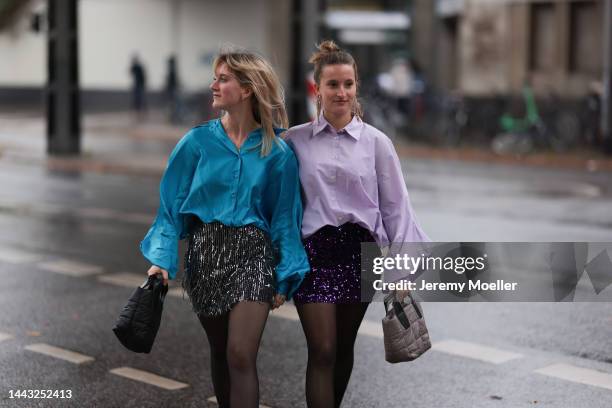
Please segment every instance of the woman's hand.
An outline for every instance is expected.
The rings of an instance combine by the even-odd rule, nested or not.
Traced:
[[[160,267],[153,265],[147,272],[148,276],[156,275],[157,274],[161,274],[163,279],[163,283],[164,285],[168,285],[168,279],[169,281],[168,272],[165,270],[160,268]]]
[[[280,307],[285,302],[286,298],[286,296],[282,294],[276,294],[274,298],[274,303],[272,307],[272,311],[273,310]]]

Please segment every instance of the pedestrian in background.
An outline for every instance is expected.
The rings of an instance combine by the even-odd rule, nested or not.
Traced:
[[[256,54],[245,51],[226,51],[217,56],[213,65],[215,77],[210,87],[213,94],[213,108],[224,111],[222,117],[194,128],[183,137],[172,153],[160,187],[160,205],[156,220],[141,244],[142,253],[153,265],[147,274],[162,274],[165,281],[176,276],[178,259],[177,246],[179,239],[188,238],[183,286],[207,335],[211,352],[211,371],[216,397],[221,407],[256,407],[259,399],[256,359],[261,338],[270,308],[279,307],[296,290],[309,268],[300,235],[302,211],[297,161],[293,152],[278,135],[288,126],[281,84],[269,63]]]
[[[304,204],[302,234],[311,269],[294,297],[308,347],[308,361],[306,377],[306,395],[308,406],[314,408],[340,407],[353,368],[354,344],[359,327],[369,304],[369,299],[362,299],[361,282],[361,242],[375,242],[381,247],[393,242],[420,242],[429,240],[416,221],[409,199],[398,157],[391,141],[385,134],[362,121],[362,109],[357,99],[358,81],[357,66],[352,56],[331,41],[323,41],[309,61],[313,64],[317,95],[317,117],[314,121],[293,127],[286,133],[286,138],[298,157]]]
[[[132,81],[132,109],[136,115],[136,116],[139,121],[143,120],[146,113],[147,106],[146,99],[146,82],[147,84],[146,70],[136,53],[132,57],[130,68],[130,73]]]
[[[169,119],[171,123],[176,124],[181,122],[182,108],[180,92],[180,84],[177,66],[176,56],[173,55],[167,58],[167,69],[165,83],[165,94],[167,105],[168,105]]]

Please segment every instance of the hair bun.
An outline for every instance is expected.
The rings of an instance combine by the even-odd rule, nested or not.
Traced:
[[[342,52],[341,48],[332,40],[326,40],[317,45],[317,51],[310,56],[309,62],[313,64],[318,64],[322,60],[326,59],[326,56],[329,56],[333,54]]]
[[[317,48],[318,48],[319,52],[324,53],[328,53],[337,52],[341,50],[339,46],[332,40],[325,40],[319,44]]]

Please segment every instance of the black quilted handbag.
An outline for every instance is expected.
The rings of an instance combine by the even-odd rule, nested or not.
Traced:
[[[145,283],[134,291],[130,297],[127,304],[121,312],[113,329],[113,331],[121,343],[129,350],[139,353],[150,353],[158,330],[160,325],[164,299],[168,290],[168,286],[163,284],[163,279],[158,275],[151,275]]]

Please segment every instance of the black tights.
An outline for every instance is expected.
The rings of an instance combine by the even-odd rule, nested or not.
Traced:
[[[308,407],[317,408],[339,407],[348,384],[353,366],[353,349],[358,330],[369,303],[347,304],[310,303],[296,306],[307,341],[308,351],[308,361],[306,377],[306,396]]]
[[[199,315],[200,321],[207,335],[211,351],[211,368],[213,384],[218,403],[220,408],[258,407],[259,395],[259,388],[256,365],[256,358],[261,338],[269,310],[269,305],[256,302],[244,301],[235,305],[230,312],[218,317],[207,317]]]

